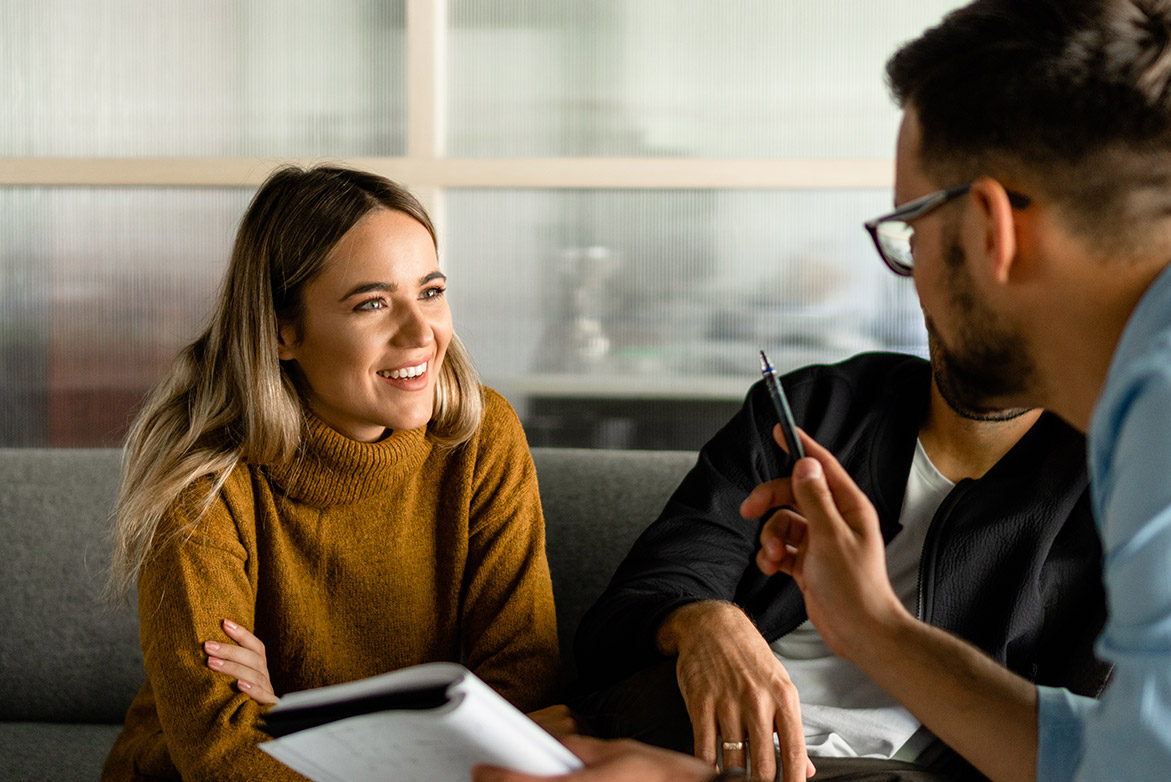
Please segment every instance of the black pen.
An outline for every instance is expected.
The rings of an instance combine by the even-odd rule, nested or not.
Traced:
[[[790,465],[805,456],[804,451],[796,432],[796,427],[790,407],[779,379],[775,370],[770,363],[765,352],[761,349],[760,354],[761,372],[780,423],[790,459]]]

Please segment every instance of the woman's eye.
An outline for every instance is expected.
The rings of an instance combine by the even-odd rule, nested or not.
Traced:
[[[359,310],[377,310],[384,309],[387,305],[385,299],[381,298],[374,298],[362,302],[354,309]]]
[[[421,298],[426,299],[434,299],[443,296],[445,292],[445,287],[441,286],[434,286],[424,290],[421,295]]]

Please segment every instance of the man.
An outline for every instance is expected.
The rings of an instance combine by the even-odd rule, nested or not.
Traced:
[[[580,704],[602,735],[631,737],[694,754],[713,764],[725,739],[747,739],[753,772],[770,780],[775,772],[774,729],[778,734],[785,780],[804,780],[807,772],[806,745],[823,777],[875,767],[911,780],[917,768],[893,763],[822,761],[823,756],[921,760],[935,768],[952,765],[950,753],[921,753],[930,743],[916,719],[856,668],[830,653],[807,621],[798,586],[786,575],[766,580],[754,564],[759,528],[740,517],[740,504],[758,484],[786,474],[786,457],[771,437],[777,418],[762,382],[752,388],[741,411],[702,449],[696,465],[623,562],[607,590],[583,620],[577,635],[576,658],[586,684],[609,689]],[[901,602],[920,617],[976,643],[997,661],[1030,678],[1096,696],[1105,680],[1105,666],[1095,660],[1091,646],[1105,616],[1098,545],[1089,509],[1083,438],[1059,419],[1034,408],[974,413],[958,405],[956,384],[941,364],[899,354],[869,353],[835,365],[805,368],[782,379],[797,420],[810,435],[833,450],[879,510],[887,564]],[[745,754],[733,749],[724,758],[742,766]]]
[[[808,612],[828,647],[866,672],[936,734],[994,780],[1166,780],[1171,769],[1171,371],[1171,52],[1171,8],[1153,0],[977,0],[902,49],[887,67],[893,90],[904,110],[896,167],[896,203],[918,209],[872,223],[887,264],[911,272],[948,368],[971,392],[964,405],[975,410],[1039,404],[1088,433],[1092,498],[1102,544],[1109,615],[1097,649],[1116,669],[1100,703],[1034,684],[1008,671],[968,644],[911,617],[889,587],[875,509],[831,454],[809,437],[791,478],[759,486],[741,508],[747,518],[789,503],[797,512],[771,515],[762,533],[758,561],[764,573],[790,572],[803,591]],[[609,747],[579,779],[618,780],[652,751],[642,746]],[[705,772],[672,754],[661,779],[703,779]],[[913,268],[907,230],[882,230],[903,218],[914,231]]]

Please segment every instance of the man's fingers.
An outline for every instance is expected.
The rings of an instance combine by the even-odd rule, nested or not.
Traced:
[[[472,782],[548,782],[548,777],[538,777],[497,767],[484,765],[478,765],[473,767],[471,776]]]
[[[697,758],[715,767],[717,759],[717,728],[714,710],[714,704],[697,706],[695,713],[690,714],[693,726],[694,744],[694,753]]]
[[[808,762],[804,737],[804,731],[800,713],[800,703],[794,690],[777,716],[775,727],[777,731],[781,769],[780,781],[785,782],[805,782]]]
[[[804,518],[792,509],[784,508],[773,514],[763,527],[760,536],[761,547],[757,555],[757,565],[766,575],[771,575],[779,570],[788,573],[792,572],[800,546],[804,538],[807,524]]]
[[[856,530],[867,521],[873,508],[872,504],[853,479],[832,453],[800,429],[798,435],[801,439],[808,458],[814,459],[821,468],[820,472],[839,514],[850,526]],[[803,479],[818,479],[811,465],[802,460],[799,464],[801,469],[795,466],[793,475],[794,483]],[[795,496],[800,490],[794,484],[791,489]]]
[[[629,750],[630,742],[625,740],[613,741],[607,741],[591,737],[579,735],[566,736],[562,743],[572,752],[587,765],[594,765],[607,759],[618,756]]]
[[[787,477],[766,482],[757,486],[742,503],[739,510],[741,517],[748,519],[760,518],[770,509],[793,504],[793,497],[790,487],[790,482]]]
[[[748,754],[743,747],[748,736],[745,728],[742,724],[738,707],[732,703],[721,717],[719,742],[722,755],[723,768],[746,768]],[[738,749],[725,748],[738,743],[742,747]]]
[[[758,714],[750,723],[747,731],[749,742],[749,754],[751,758],[751,770],[753,778],[764,780],[773,780],[776,775],[776,755],[773,738],[773,714]]]

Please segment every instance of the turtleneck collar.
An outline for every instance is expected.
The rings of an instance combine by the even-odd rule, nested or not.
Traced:
[[[294,456],[283,464],[267,466],[266,471],[271,479],[287,496],[317,506],[348,504],[382,492],[398,484],[402,477],[419,468],[433,445],[427,440],[425,427],[407,431],[396,430],[380,442],[366,443],[352,440],[332,429],[309,410],[305,410],[301,444]]]

